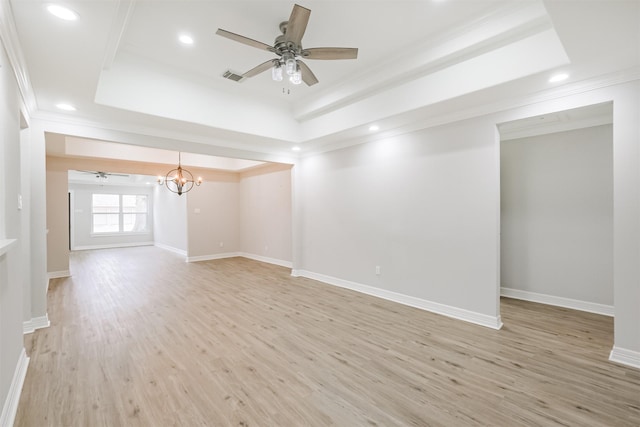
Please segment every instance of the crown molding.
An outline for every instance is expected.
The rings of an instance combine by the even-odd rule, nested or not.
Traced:
[[[120,0],[118,3],[117,13],[112,25],[109,35],[105,57],[103,61],[103,70],[108,70],[111,66],[120,47],[122,39],[136,6],[136,0]]]
[[[26,65],[23,53],[17,32],[9,0],[0,0],[0,38],[4,47],[15,76],[25,111],[24,112],[25,119],[28,123],[28,116],[32,115],[37,109],[37,103]]]
[[[249,143],[242,141],[238,134],[230,133],[229,137],[197,134],[187,132],[136,124],[134,125],[116,121],[103,121],[87,118],[71,117],[65,114],[37,111],[31,118],[38,123],[38,128],[45,132],[58,133],[64,135],[164,149],[175,150],[177,145],[183,151],[209,155],[288,164],[292,164],[298,156],[290,152],[290,143],[285,141],[272,141],[267,138],[258,138]],[[218,129],[211,129],[212,134]],[[279,145],[274,149],[274,143]]]
[[[434,113],[428,106],[410,117],[407,123],[377,134],[361,135],[355,137],[342,139],[333,137],[329,140],[325,138],[321,138],[315,141],[309,141],[300,155],[301,158],[310,157],[315,155],[342,149],[361,144],[395,137],[433,127],[439,126],[486,115],[507,111],[577,95],[604,88],[640,80],[640,66],[603,75],[555,88],[541,91],[525,96],[518,96],[490,103],[482,104],[463,109],[447,110],[440,113]],[[382,125],[385,121],[379,121]]]
[[[498,8],[468,24],[450,29],[435,37],[429,38],[421,43],[400,49],[393,55],[363,72],[331,88],[316,93],[311,100],[303,99],[294,104],[293,109],[296,120],[305,122],[352,104],[358,101],[396,88],[401,85],[460,63],[480,55],[553,28],[551,21],[542,3],[538,2],[510,4]]]

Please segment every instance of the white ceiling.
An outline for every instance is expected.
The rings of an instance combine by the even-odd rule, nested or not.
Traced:
[[[382,132],[399,131],[440,105],[472,106],[482,98],[503,99],[529,95],[639,67],[640,61],[640,3],[636,0],[596,0],[590,1],[538,0],[300,1],[313,12],[303,39],[304,47],[359,47],[358,60],[330,61],[306,61],[321,82],[313,87],[271,81],[269,72],[238,83],[220,77],[228,69],[242,73],[274,56],[214,34],[218,27],[270,44],[279,33],[278,24],[289,17],[293,3],[284,1],[102,0],[67,0],[60,2],[80,14],[77,22],[64,22],[46,12],[49,0],[9,0],[15,30],[11,43],[18,44],[35,98],[32,117],[76,125],[84,125],[159,137],[156,147],[175,149],[182,143],[191,143],[192,151],[204,151],[201,146],[221,147],[227,150],[209,150],[209,154],[221,153],[267,161],[257,153],[292,156],[291,145],[300,145],[302,155],[342,141],[367,137],[370,123],[379,123]],[[571,74],[567,81],[550,85],[548,77],[559,70]],[[182,46],[176,38],[183,32],[194,36],[194,46]],[[61,112],[54,107],[62,101],[76,105],[76,112]],[[2,38],[12,38],[6,28]]]

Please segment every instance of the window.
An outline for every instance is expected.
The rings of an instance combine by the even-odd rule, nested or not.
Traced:
[[[108,194],[92,194],[92,214],[93,218],[92,233],[131,233],[144,232],[148,231],[148,197],[144,195]]]

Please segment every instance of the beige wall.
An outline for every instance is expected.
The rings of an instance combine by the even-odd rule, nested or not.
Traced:
[[[48,169],[46,173],[47,225],[47,272],[61,275],[69,271],[69,250],[68,223],[69,219],[68,204],[68,176],[67,171]]]
[[[226,180],[206,181],[199,187],[195,188],[187,194],[188,252],[189,258],[198,257],[209,257],[219,254],[238,252],[240,248],[239,241],[239,190],[236,175]]]
[[[292,205],[291,182],[291,166],[276,165],[269,166],[243,173],[240,179],[240,247],[242,252],[251,255],[279,261],[283,264],[292,263]]]

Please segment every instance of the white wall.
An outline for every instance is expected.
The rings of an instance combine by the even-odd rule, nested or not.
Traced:
[[[247,255],[258,258],[264,257],[282,265],[290,265],[292,260],[292,216],[291,169],[287,167],[269,167],[241,174],[240,183],[240,250]]]
[[[200,186],[193,189],[188,194],[181,196],[187,200],[188,242],[188,256],[190,260],[197,257],[210,258],[218,255],[238,252],[240,248],[239,239],[239,191],[237,179],[215,181],[206,181]],[[171,193],[174,198],[179,196]]]
[[[501,283],[506,288],[609,306],[613,306],[613,132],[611,124],[583,129],[506,141],[501,144]]]
[[[28,245],[22,233],[22,223],[21,212],[18,208],[18,195],[21,189],[20,126],[20,99],[16,83],[3,46],[0,51],[0,239],[16,239],[17,243],[12,245],[6,253],[0,253],[0,415],[0,423],[8,422],[14,418],[8,398],[17,398],[16,394],[10,397],[10,390],[24,350],[23,341],[23,311],[22,279],[23,261],[19,255],[23,244]]]
[[[500,327],[497,291],[499,192],[497,153],[498,141],[494,124],[486,119],[474,119],[410,133],[304,159],[300,163],[301,170],[296,174],[296,199],[302,208],[299,235],[301,256],[294,268],[309,276],[320,275],[365,286],[384,296],[390,292],[406,296],[416,305],[425,305],[441,312],[455,311],[457,316],[493,327]],[[380,266],[380,276],[376,275],[376,266]]]
[[[166,187],[154,185],[153,206],[154,228],[154,240],[156,245],[173,250],[186,256],[188,252],[187,231],[187,198],[184,194],[179,196],[171,192]]]
[[[105,186],[74,183],[76,184],[68,184],[68,188],[73,192],[72,221],[72,249],[88,249],[112,246],[131,246],[139,244],[153,244],[153,186]],[[93,193],[148,195],[148,222],[149,228],[148,232],[104,235],[92,235],[92,197]]]

